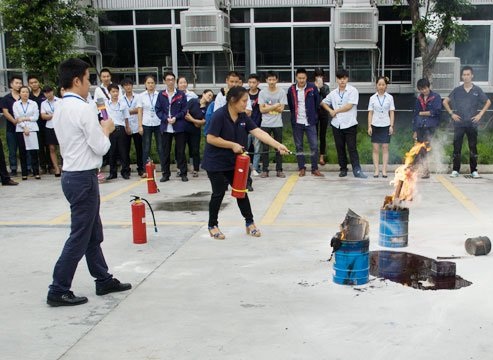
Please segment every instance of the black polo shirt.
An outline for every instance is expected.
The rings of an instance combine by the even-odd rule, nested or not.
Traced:
[[[13,111],[13,105],[17,100],[13,97],[11,93],[6,95],[2,98],[2,102],[0,108],[5,109],[7,109],[9,113],[13,116],[14,116]],[[6,131],[8,132],[15,133],[16,126],[6,119],[6,125],[7,123]]]
[[[207,133],[219,137],[225,140],[234,142],[239,144],[246,148],[248,139],[248,133],[258,126],[244,113],[240,113],[236,122],[232,121],[227,105],[214,112]],[[236,155],[231,149],[222,148],[206,143],[202,164],[202,168],[208,171],[225,171],[234,170],[235,165]]]
[[[481,110],[488,98],[481,88],[475,85],[467,92],[465,91],[464,86],[460,86],[453,89],[449,96],[452,107],[457,115],[461,116],[461,120],[457,122],[453,121],[454,126],[461,127],[466,127],[477,126],[477,122],[475,125],[471,119]]]
[[[30,92],[30,94],[29,99],[34,101],[37,103],[39,111],[41,111],[41,106],[42,102],[46,100],[46,96],[44,95],[43,91],[41,91],[38,96],[35,96],[33,92]],[[39,127],[44,129],[46,124],[46,121],[41,121],[41,116],[39,116],[38,120],[38,125]]]

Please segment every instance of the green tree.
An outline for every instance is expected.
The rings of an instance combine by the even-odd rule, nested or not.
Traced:
[[[89,6],[85,6],[78,0],[0,0],[0,16],[2,21],[0,30],[8,34],[9,38],[9,45],[7,51],[9,59],[14,66],[23,68],[30,73],[35,73],[45,81],[55,81],[58,64],[70,56],[76,55],[74,43],[79,33],[86,37],[92,31],[96,31],[98,27],[96,22],[97,10]]]
[[[410,36],[414,35],[422,58],[423,64],[422,77],[431,79],[432,75],[432,71],[440,51],[450,47],[454,43],[458,41],[464,41],[467,37],[467,32],[465,28],[458,23],[457,19],[475,9],[468,0],[407,0],[408,6],[404,6],[403,0],[393,0],[396,5],[402,6],[403,16],[409,15],[412,22],[412,28],[409,32]]]

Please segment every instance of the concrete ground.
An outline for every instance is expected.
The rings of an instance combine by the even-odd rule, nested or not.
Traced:
[[[474,284],[458,290],[422,291],[371,276],[368,284],[354,287],[335,284],[332,280],[332,263],[327,262],[331,250],[329,243],[349,207],[370,221],[370,250],[384,250],[378,244],[379,209],[385,196],[393,192],[388,179],[342,178],[322,167],[326,175],[323,179],[307,176],[300,179],[294,171],[287,171],[287,178],[254,178],[254,192],[249,194],[257,223],[263,234],[261,238],[248,237],[234,199],[226,194],[220,217],[220,227],[227,237],[224,241],[211,240],[207,231],[207,205],[211,187],[204,173],[184,184],[177,178],[160,185],[160,193],[147,195],[145,182],[134,176],[129,180],[118,179],[101,185],[102,201],[101,211],[105,232],[104,252],[112,273],[119,279],[133,284],[132,291],[96,297],[93,281],[88,273],[85,262],[81,261],[73,283],[74,293],[89,297],[89,303],[78,307],[50,308],[45,302],[54,264],[69,233],[69,210],[58,179],[46,175],[39,181],[32,178],[16,187],[0,187],[0,265],[3,290],[0,294],[0,359],[296,359],[427,359],[491,359],[492,312],[491,256],[469,257],[463,248],[466,237],[493,236],[492,173],[480,179],[461,178],[451,179],[446,174],[433,174],[431,178],[418,183],[419,194],[410,210],[408,251],[429,257],[459,255],[465,257],[456,260],[457,274]],[[156,210],[159,232],[154,234],[148,211],[148,244],[133,245],[129,199],[132,193],[148,198]]]

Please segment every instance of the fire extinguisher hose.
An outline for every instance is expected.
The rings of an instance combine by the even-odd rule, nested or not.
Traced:
[[[138,201],[136,200],[141,200],[146,202],[151,212],[153,219],[154,229],[157,234],[158,231],[155,218],[154,212],[151,205],[150,204],[147,199],[143,198],[140,197],[135,195],[132,195],[130,196],[134,198],[129,202]]]

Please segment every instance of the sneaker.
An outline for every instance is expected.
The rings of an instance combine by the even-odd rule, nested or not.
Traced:
[[[354,177],[358,178],[362,178],[364,179],[368,177],[360,170],[358,170],[352,174],[354,174]]]
[[[449,176],[452,178],[456,178],[459,177],[459,172],[454,170]]]
[[[337,176],[342,177],[346,177],[347,175],[347,170],[340,170],[339,175]]]
[[[478,174],[478,173],[477,171],[473,171],[471,174],[471,177],[477,179],[482,177]]]
[[[252,175],[256,177],[259,176],[259,171],[258,173],[255,169],[253,170],[252,171]]]

